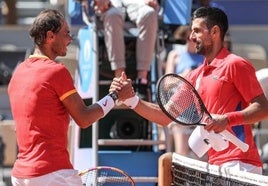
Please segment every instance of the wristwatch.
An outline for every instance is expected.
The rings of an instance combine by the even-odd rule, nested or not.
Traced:
[[[118,94],[116,92],[112,92],[108,94],[110,95],[108,96],[112,96],[111,97],[115,102],[118,98]]]

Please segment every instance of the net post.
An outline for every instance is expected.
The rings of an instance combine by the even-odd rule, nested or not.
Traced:
[[[171,185],[172,181],[171,166],[172,168],[172,152],[167,152],[160,156],[158,162],[158,186],[164,186]]]

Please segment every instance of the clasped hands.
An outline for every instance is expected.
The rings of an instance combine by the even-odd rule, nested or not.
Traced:
[[[123,72],[120,77],[117,77],[113,78],[113,80],[110,86],[109,92],[116,92],[118,96],[118,101],[120,101],[124,103],[124,101],[135,96],[135,92],[133,87],[132,84],[132,80],[127,78],[126,74]]]

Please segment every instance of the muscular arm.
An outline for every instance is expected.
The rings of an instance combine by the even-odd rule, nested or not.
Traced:
[[[139,99],[137,106],[135,103],[135,107],[133,110],[138,114],[148,120],[154,122],[163,126],[165,126],[172,122],[172,120],[167,117],[162,111],[160,107],[156,104],[152,103]],[[124,102],[126,99],[133,98],[134,94],[134,91],[131,83],[131,79],[127,79],[125,73],[122,73],[121,77],[116,77],[114,78],[109,90],[111,92],[115,91],[118,93],[119,99],[119,100]]]
[[[172,120],[165,115],[162,111],[160,107],[156,104],[148,102],[141,100],[140,100],[138,104],[135,108],[134,110],[136,113],[150,121],[151,121],[163,126],[167,126],[168,124],[172,122]]]
[[[84,128],[86,128],[90,126],[96,121],[102,118],[103,116],[103,112],[101,107],[97,104],[93,104],[87,107],[78,93],[74,93],[66,98],[62,101],[64,105],[67,109],[72,117],[79,126],[79,127]]]
[[[268,102],[264,94],[261,94],[263,95],[256,97],[258,98],[253,99],[250,105],[242,111],[244,119],[244,121],[246,124],[250,124],[255,123],[257,122],[268,118]]]
[[[104,113],[102,109],[99,104],[93,104],[89,106],[86,106],[83,101],[79,94],[76,92],[67,97],[62,101],[64,105],[67,109],[72,117],[78,125],[82,128],[86,128],[90,126],[95,122],[103,117]],[[116,78],[114,79],[117,81],[113,81],[110,87],[109,92],[113,92],[117,89],[112,87],[118,87],[121,89],[118,93],[121,99],[125,99],[134,95],[134,91],[132,85],[132,81],[129,79],[125,79],[124,83],[121,86],[121,83],[118,83]]]
[[[257,122],[268,118],[268,101],[265,96],[264,94],[261,95],[252,100],[250,105],[241,111],[237,111],[241,113],[242,113],[243,119],[243,124],[253,124]],[[213,120],[209,125],[205,126],[205,129],[210,130],[208,131],[213,130],[216,132],[220,132],[224,130],[225,130],[229,123],[227,115],[213,115]]]
[[[89,106],[86,106],[82,100],[78,93],[75,93],[63,100],[63,103],[68,110],[70,114],[77,124],[82,128],[86,128],[90,126],[96,121],[102,118],[103,116],[103,112],[101,108],[98,104],[93,104]],[[159,106],[153,103],[148,102],[141,100],[140,100],[134,111],[141,116],[149,120],[150,121],[154,122],[163,126],[167,126],[172,120],[169,119],[162,111]]]

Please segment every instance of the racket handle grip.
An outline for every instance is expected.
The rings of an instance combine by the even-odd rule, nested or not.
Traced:
[[[238,138],[228,131],[226,130],[222,131],[221,133],[227,140],[231,142],[238,147],[244,152],[248,151],[249,147],[249,145],[243,142]]]

